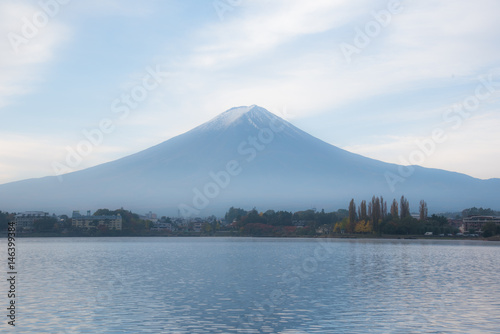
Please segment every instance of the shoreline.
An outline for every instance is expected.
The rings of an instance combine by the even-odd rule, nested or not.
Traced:
[[[198,237],[213,238],[229,237],[234,238],[243,238],[247,237],[254,238],[283,238],[296,239],[300,238],[309,239],[363,239],[386,240],[442,240],[461,241],[465,240],[474,241],[500,241],[500,236],[495,236],[487,238],[477,237],[457,236],[459,237],[450,237],[410,235],[354,235],[318,235],[314,236],[300,235],[285,235],[240,235],[228,233],[212,234],[212,235],[196,233],[176,234],[145,234],[123,235],[95,235],[73,234],[49,233],[18,233],[15,238],[102,238],[129,237],[143,237],[147,238],[152,237],[179,238],[184,238],[189,237],[196,238]],[[7,232],[3,230],[0,234],[0,238],[7,238]]]

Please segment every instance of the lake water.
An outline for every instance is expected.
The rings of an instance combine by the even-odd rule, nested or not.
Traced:
[[[315,333],[500,333],[500,243],[473,241],[297,239],[240,238],[18,238],[17,314],[15,331],[7,325],[6,298],[8,287],[5,278],[0,285],[3,311],[0,332],[27,333],[280,333],[294,334]],[[0,240],[2,268],[6,268],[6,241]]]

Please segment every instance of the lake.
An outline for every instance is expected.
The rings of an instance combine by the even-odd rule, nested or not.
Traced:
[[[2,298],[2,320],[0,332],[25,333],[279,333],[293,334],[316,333],[500,333],[500,243],[476,241],[429,240],[305,239],[268,238],[132,238],[23,238],[17,240],[16,330],[7,324],[6,298]],[[6,240],[2,238],[0,245],[3,277],[7,277]],[[2,297],[6,295],[9,288],[5,278],[0,285]]]

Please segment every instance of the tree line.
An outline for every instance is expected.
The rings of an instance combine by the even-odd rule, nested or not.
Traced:
[[[225,214],[226,223],[231,223],[243,235],[285,234],[289,232],[300,235],[324,234],[369,234],[420,235],[426,232],[432,232],[436,234],[444,234],[457,233],[458,229],[450,225],[447,218],[443,216],[432,215],[428,218],[428,206],[425,200],[420,200],[418,218],[412,216],[410,210],[410,203],[406,197],[402,196],[399,201],[393,199],[389,206],[382,196],[373,196],[370,201],[362,200],[358,206],[352,198],[347,210],[343,209],[332,212],[309,210],[294,212],[268,210],[264,212],[258,212],[255,207],[249,211],[239,208],[231,207]],[[289,228],[292,226],[299,227],[299,229]]]
[[[382,196],[373,196],[370,202],[362,200],[358,207],[352,198],[348,207],[348,218],[336,223],[333,229],[334,233],[366,233],[387,234],[422,234],[426,232],[441,233],[456,233],[458,230],[450,225],[446,217],[434,215],[428,218],[428,204],[423,200],[420,201],[418,218],[412,216],[410,210],[410,204],[407,198],[403,194],[399,201],[393,198],[389,210],[387,203]]]
[[[232,207],[225,213],[226,228],[214,215],[208,220],[211,224],[205,224],[203,231],[207,233],[217,231],[230,230],[232,234],[249,235],[272,235],[276,236],[311,235],[324,235],[348,233],[357,234],[421,235],[428,231],[437,234],[445,234],[458,232],[457,228],[449,224],[446,217],[434,214],[429,217],[427,204],[424,200],[420,201],[418,215],[411,216],[409,200],[402,196],[398,202],[395,198],[388,204],[382,196],[373,196],[370,201],[362,200],[357,206],[353,198],[348,204],[348,208],[330,212],[320,211],[313,209],[294,212],[269,210],[260,213],[256,208],[248,210]],[[63,215],[58,217],[54,215],[41,218],[35,221],[33,232],[75,235],[147,235],[151,227],[151,222],[141,219],[139,215],[122,208],[117,210],[100,209],[95,212],[93,216],[121,214],[122,220],[122,231],[110,231],[104,226],[88,231],[84,231],[72,226],[70,217]],[[500,216],[500,211],[473,207],[462,211],[464,217],[473,215]],[[489,222],[483,228],[483,236],[488,237],[500,234],[500,225]],[[0,211],[0,231],[6,231],[8,222],[15,219],[15,214]],[[173,223],[170,218],[162,217],[161,221]]]

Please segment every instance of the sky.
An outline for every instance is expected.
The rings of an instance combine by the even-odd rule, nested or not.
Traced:
[[[2,0],[0,6],[0,184],[79,170],[117,159],[145,149],[187,131],[232,107],[256,104],[269,110],[307,132],[335,146],[379,160],[406,165],[414,164],[464,173],[481,179],[500,178],[500,4],[494,0],[391,1],[365,0],[180,0],[176,1],[88,0],[39,0],[35,1]]]

